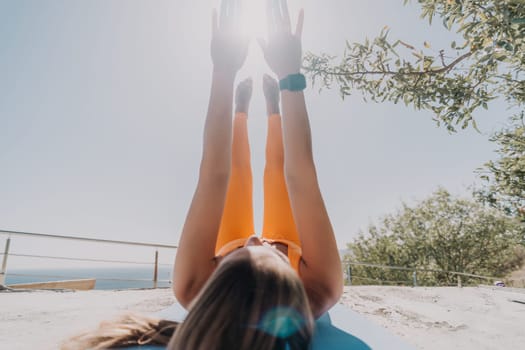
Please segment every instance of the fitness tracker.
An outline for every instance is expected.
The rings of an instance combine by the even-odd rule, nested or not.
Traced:
[[[294,91],[303,91],[306,87],[306,80],[304,75],[300,73],[296,74],[289,75],[283,79],[279,82],[280,89],[281,91],[285,90]]]

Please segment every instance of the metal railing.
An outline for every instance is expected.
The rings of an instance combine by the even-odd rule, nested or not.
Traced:
[[[101,281],[130,282],[153,282],[153,288],[157,288],[159,283],[172,283],[172,280],[159,280],[158,276],[159,266],[170,266],[173,264],[165,264],[159,263],[159,253],[158,249],[177,249],[176,245],[129,241],[112,240],[49,234],[4,230],[0,230],[0,235],[8,235],[3,253],[0,253],[3,257],[0,273],[0,285],[5,285],[6,280],[8,257],[16,257],[30,259],[39,259],[69,261],[92,263],[118,264],[152,266],[153,275],[151,279],[122,278],[114,277],[97,277],[96,279]],[[82,258],[70,256],[57,256],[34,254],[14,253],[10,252],[11,241],[12,237],[37,238],[76,241],[115,245],[156,248],[152,262],[143,262],[132,260],[100,259],[88,258]],[[76,279],[84,277],[67,275],[9,273],[10,276],[24,277],[62,279]]]
[[[464,283],[464,279],[476,279],[482,281],[494,282],[502,279],[501,277],[487,276],[463,272],[424,268],[399,266],[385,265],[348,261],[344,261],[344,265],[347,284],[352,285],[356,281],[363,281],[366,283],[356,283],[360,284],[399,285],[410,285],[414,287],[425,285],[426,286],[443,286],[443,284],[437,284],[419,283],[428,279],[421,278],[421,274],[442,274],[455,276],[455,284],[447,284],[447,286],[455,286],[462,287]],[[411,271],[411,278],[401,279],[403,280],[387,278],[380,278],[360,275],[353,272],[352,266],[356,266],[377,269],[394,270],[407,272],[409,276]]]
[[[159,263],[159,254],[158,249],[177,249],[177,245],[158,244],[154,243],[112,240],[37,233],[0,230],[0,235],[7,235],[4,252],[0,253],[3,257],[0,273],[0,285],[5,285],[8,256],[29,259],[39,259],[93,263],[117,264],[153,266],[153,279],[145,279],[110,277],[97,277],[96,279],[101,281],[130,282],[153,282],[153,288],[157,288],[158,283],[172,283],[171,279],[163,280],[158,279],[159,266],[171,266],[173,263]],[[153,261],[148,262],[144,261],[129,260],[83,258],[68,256],[60,256],[17,253],[9,252],[12,237],[26,237],[78,241],[107,244],[156,248]],[[402,285],[420,286],[425,284],[428,279],[420,277],[430,273],[454,275],[456,279],[454,285],[461,287],[464,283],[464,279],[474,278],[479,280],[492,282],[502,278],[480,275],[462,272],[423,268],[374,264],[344,260],[343,264],[347,284]],[[353,273],[352,266],[379,269],[394,270],[407,272],[410,278],[400,279],[391,279],[380,278],[368,275],[361,275]],[[32,274],[10,273],[10,276],[25,277],[70,279],[85,278],[80,276],[45,274]]]

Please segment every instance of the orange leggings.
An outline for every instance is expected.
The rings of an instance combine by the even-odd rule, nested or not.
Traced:
[[[246,240],[255,233],[253,215],[252,190],[252,177],[247,126],[247,113],[237,113],[234,118],[233,127],[232,166],[226,200],[216,245],[216,255],[225,255],[234,250],[243,246]],[[288,255],[292,266],[297,272],[301,255],[301,249],[299,237],[293,217],[284,175],[284,153],[282,137],[281,116],[277,114],[268,116],[268,129],[266,149],[266,163],[264,173],[264,207],[262,239],[271,243],[278,242],[288,245]]]

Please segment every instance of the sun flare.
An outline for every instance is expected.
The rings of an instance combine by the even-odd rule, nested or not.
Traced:
[[[241,23],[241,29],[242,33],[249,36],[260,37],[265,36],[267,31],[266,24],[266,15],[264,1],[262,0],[243,0],[243,17]]]
[[[265,36],[267,31],[266,24],[266,17],[265,0],[239,0],[243,9],[240,25],[240,30],[243,35],[255,37]],[[220,14],[221,0],[213,0],[212,5]]]

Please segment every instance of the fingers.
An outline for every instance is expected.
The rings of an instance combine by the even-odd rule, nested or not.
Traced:
[[[283,29],[290,33],[291,30],[291,24],[290,17],[287,0],[283,0],[281,1],[282,11],[282,21]]]
[[[274,21],[274,29],[277,30],[282,30],[283,25],[282,20],[281,8],[280,4],[281,0],[272,0],[272,9]]]
[[[243,8],[241,0],[232,0],[232,11],[231,15],[233,19],[233,23],[235,30],[240,30],[241,26],[241,22],[243,13],[242,8]]]
[[[220,23],[221,28],[224,24],[226,24],[228,16],[228,7],[230,0],[222,0],[221,3]]]
[[[235,28],[236,30],[240,30],[242,26],[242,21],[246,14],[245,15],[244,6],[244,1],[238,0],[234,0],[235,2],[235,14],[234,12],[235,20]]]
[[[276,27],[273,9],[273,5],[272,0],[266,0],[266,17],[267,21],[268,39],[275,31]]]
[[[298,21],[297,24],[295,34],[298,38],[301,38],[302,36],[304,21],[304,9],[301,9],[299,13]]]
[[[238,17],[237,8],[236,8],[238,1],[234,0],[221,0],[221,13],[219,27],[223,29],[231,30],[237,26],[236,22]]]
[[[213,9],[212,14],[212,35],[214,35],[218,30],[218,17],[217,10],[215,9]]]
[[[221,9],[220,20],[217,29],[236,30],[240,30],[244,13],[243,1],[239,0],[221,0]]]
[[[287,0],[271,0],[271,10],[273,18],[273,22],[272,27],[276,30],[282,31],[287,33],[291,33],[291,24],[289,12],[288,4]]]

